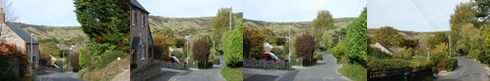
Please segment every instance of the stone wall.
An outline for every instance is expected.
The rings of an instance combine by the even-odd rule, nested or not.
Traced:
[[[37,66],[34,70],[34,74],[37,75],[37,74],[41,74],[45,73],[48,69],[51,69],[49,67],[43,66]]]
[[[244,59],[243,67],[248,68],[252,68],[269,69],[282,69],[289,68],[291,67],[288,62],[289,61],[282,60],[279,62],[270,61],[266,61],[262,59],[255,59],[251,58],[253,59]]]
[[[153,63],[149,63],[143,66],[139,67],[135,69],[130,70],[130,77],[131,81],[145,81],[151,78],[156,76],[161,73],[161,67],[162,63],[160,62],[155,62]]]
[[[162,67],[166,68],[175,69],[181,70],[185,70],[189,68],[187,64],[181,63],[182,64],[168,62],[164,61],[161,61]]]

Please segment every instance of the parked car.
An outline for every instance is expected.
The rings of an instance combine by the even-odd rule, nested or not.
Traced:
[[[53,64],[49,67],[53,68],[60,69],[56,64]]]
[[[180,64],[182,63],[178,60],[179,59],[174,56],[170,56],[168,60],[168,61],[172,63],[176,63]]]
[[[263,54],[265,55],[262,56],[264,60],[269,61],[280,62],[280,60],[274,53],[270,52],[264,52]]]

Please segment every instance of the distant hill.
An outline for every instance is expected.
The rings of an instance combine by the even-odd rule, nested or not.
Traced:
[[[165,28],[167,29],[178,30],[180,31],[185,29],[194,28],[198,30],[206,30],[211,28],[211,23],[214,17],[203,17],[185,18],[178,18],[166,17],[150,15],[148,20],[149,20],[150,27],[152,30],[157,29],[161,29]],[[233,15],[235,18],[235,23],[239,23],[241,22],[241,18],[243,18],[243,12],[237,12],[239,13],[234,13]]]
[[[398,30],[398,34],[402,35],[404,38],[409,39],[418,39],[422,36],[424,35],[433,36],[438,33],[441,32],[448,32],[450,31],[445,31],[429,32],[420,32],[410,31]],[[375,31],[379,28],[368,28],[367,33],[368,36],[374,36]]]
[[[11,23],[20,27],[25,31],[29,33],[32,32],[36,35],[31,36],[36,39],[42,38],[43,39],[50,38],[54,38],[68,40],[75,37],[82,37],[87,38],[87,35],[81,30],[80,26],[53,26],[39,25],[27,24],[19,22],[15,22],[17,23]]]
[[[302,31],[309,30],[307,31],[311,30],[312,26],[312,21],[302,22],[274,22],[262,21],[258,20],[244,19],[244,25],[245,25],[257,28],[267,28],[271,29],[276,32],[286,32],[289,30],[288,27],[288,26],[292,26],[291,30],[297,30]],[[337,28],[346,28],[347,26],[348,25],[358,17],[347,17],[345,18],[334,18],[334,26]]]

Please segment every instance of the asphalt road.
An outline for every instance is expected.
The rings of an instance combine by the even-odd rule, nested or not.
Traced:
[[[223,56],[217,55],[216,58],[217,56],[220,60],[220,64],[215,66],[213,66],[213,68],[208,69],[204,69],[188,71],[176,70],[172,70],[164,68],[162,68],[162,73],[151,79],[148,81],[227,81],[220,75],[221,69],[225,63],[224,62]]]
[[[336,70],[340,68],[335,64],[336,62],[336,58],[328,54],[322,53],[323,55],[323,60],[318,62],[315,66],[314,66],[298,69],[284,73],[281,72],[283,71],[277,70],[274,72],[268,72],[272,70],[264,70],[261,72],[250,72],[248,71],[253,71],[257,69],[244,69],[244,81],[350,81],[349,79],[340,74],[340,73]]]
[[[486,73],[486,69],[481,65],[474,61],[465,57],[461,57],[457,56],[459,57],[453,57],[458,59],[458,62],[459,66],[452,72],[445,76],[440,76],[438,79],[438,81],[489,81],[488,74]]]
[[[77,73],[67,72],[69,73],[63,73],[50,71],[46,71],[46,73],[36,75],[35,78],[36,76],[36,81],[86,81],[82,79],[81,78],[77,77]]]

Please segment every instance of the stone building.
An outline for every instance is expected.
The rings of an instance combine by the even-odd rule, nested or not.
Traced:
[[[148,17],[149,12],[136,0],[130,0],[131,5],[130,6],[130,13],[131,17],[130,24],[131,22],[130,33],[130,43],[131,43],[130,47],[131,59],[131,63],[137,63],[139,67],[147,64],[149,61],[151,54],[150,54],[152,50],[148,49],[153,45],[152,37],[149,26]]]
[[[6,22],[5,17],[5,13],[3,12],[3,8],[1,8],[0,13],[0,43],[13,44],[15,44],[15,47],[24,54],[26,54],[30,57],[33,57],[31,58],[27,58],[32,62],[34,66],[38,66],[40,62],[39,61],[41,57],[39,49],[39,45],[37,41],[30,36],[34,33],[29,34],[20,27],[16,25]]]

